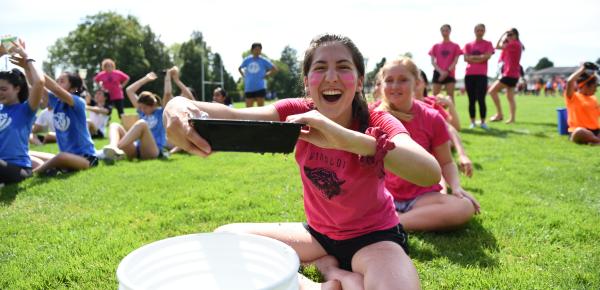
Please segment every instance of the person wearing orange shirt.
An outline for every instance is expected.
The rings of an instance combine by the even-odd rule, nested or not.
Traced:
[[[567,84],[565,94],[565,99],[568,115],[568,131],[570,134],[570,141],[581,144],[600,145],[600,109],[595,94],[598,83],[598,78],[593,71],[598,70],[598,66],[590,62],[586,62],[567,79]]]

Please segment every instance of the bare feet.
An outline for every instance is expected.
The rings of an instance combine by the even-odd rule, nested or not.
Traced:
[[[319,283],[315,282],[300,274],[298,274],[299,289],[302,290],[342,290],[341,283],[337,280],[333,280],[322,283]]]
[[[512,119],[508,119],[505,123],[507,124],[511,124],[515,122],[514,119],[510,118]]]
[[[503,116],[498,114],[495,115],[490,118],[491,123],[492,122],[496,122],[501,121],[503,120]]]

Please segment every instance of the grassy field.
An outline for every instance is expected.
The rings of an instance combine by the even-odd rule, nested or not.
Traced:
[[[102,165],[91,170],[52,178],[32,178],[18,185],[8,185],[0,190],[0,289],[51,289],[58,288],[113,289],[117,287],[116,268],[123,257],[142,245],[172,236],[209,231],[225,223],[249,221],[304,221],[301,186],[293,155],[218,153],[205,160],[180,153],[165,160],[138,162],[122,161],[113,166]],[[570,144],[566,137],[557,135],[556,108],[564,106],[563,99],[557,98],[518,96],[517,124],[509,125],[492,123],[490,131],[463,129],[461,134],[468,152],[475,165],[475,172],[471,180],[463,176],[463,186],[477,197],[483,212],[462,229],[449,233],[414,233],[410,237],[411,256],[419,272],[424,289],[600,289],[600,232],[600,148]],[[468,125],[465,96],[458,96],[457,103],[464,128]],[[55,144],[34,149],[56,152]],[[96,143],[97,149],[104,145],[104,141]]]

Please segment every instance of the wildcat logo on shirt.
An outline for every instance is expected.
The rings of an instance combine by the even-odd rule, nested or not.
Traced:
[[[59,113],[54,113],[53,119],[54,121],[54,126],[56,130],[65,131],[67,131],[70,125],[70,119],[66,114],[62,112],[57,112]]]
[[[450,51],[448,50],[442,50],[441,52],[441,56],[443,56],[445,58],[449,56],[450,55]]]
[[[154,115],[148,115],[143,118],[146,122],[149,128],[149,129],[153,129],[157,124],[158,120],[157,119]]]
[[[304,172],[308,179],[324,194],[327,199],[331,200],[333,197],[338,195],[342,192],[341,187],[345,182],[344,180],[340,180],[337,176],[335,172],[324,168],[314,168],[314,169],[304,166]]]
[[[251,62],[248,66],[247,68],[248,72],[254,74],[259,72],[260,68],[258,62]]]
[[[0,131],[2,131],[7,128],[9,127],[12,122],[12,118],[9,117],[8,114],[0,114]]]
[[[471,54],[474,55],[480,55],[483,53],[481,51],[477,50],[473,50]]]

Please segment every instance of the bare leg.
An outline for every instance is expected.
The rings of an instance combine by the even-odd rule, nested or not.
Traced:
[[[258,97],[256,98],[257,104],[257,106],[260,107],[264,106],[264,101],[265,101],[264,97]]]
[[[149,128],[147,124],[144,120],[138,120],[130,129],[120,140],[117,145],[121,149],[126,152],[125,148],[130,148],[133,146],[134,153],[135,155],[135,150],[134,141],[139,140],[140,152],[140,159],[153,159],[157,158],[159,152],[155,141]],[[131,156],[127,152],[128,157]]]
[[[433,231],[454,229],[468,222],[475,213],[475,208],[469,199],[465,198],[459,198],[453,195],[443,194],[436,192],[426,194],[419,198],[412,209],[405,213],[398,213],[399,220],[407,231]]]
[[[509,105],[510,117],[506,122],[508,124],[513,123],[515,122],[516,112],[516,106],[515,97],[514,99],[515,94],[514,87],[507,87],[506,89],[507,97]]]
[[[439,94],[441,90],[441,86],[443,85],[437,83],[433,83],[432,86],[432,94],[435,96]]]
[[[600,136],[594,135],[593,132],[585,128],[577,127],[572,133],[570,137],[570,141],[580,144],[585,144],[600,145]]]
[[[120,146],[121,140],[127,133],[122,125],[115,123],[111,123],[109,127],[109,144],[103,149],[110,149],[118,151],[117,149],[122,150],[126,154],[129,159],[135,158],[137,154],[136,153],[136,149],[133,141],[129,144],[125,144],[122,146]]]
[[[454,99],[455,83],[447,83],[445,86],[446,92],[448,96],[450,96],[451,99],[453,103],[455,103]]]
[[[363,275],[364,279],[364,289],[420,289],[420,283],[417,271],[413,263],[400,245],[390,241],[383,241],[361,248],[354,256],[352,260],[352,267],[354,271]]]
[[[86,121],[87,123],[88,129],[90,133],[98,131],[97,130],[97,129],[95,125],[91,120],[87,119]]]
[[[34,170],[34,172],[44,172],[49,169],[53,168],[64,169],[83,170],[89,168],[89,161],[85,158],[78,155],[72,154],[71,153],[61,152]]]
[[[254,98],[247,98],[245,99],[246,107],[253,107],[254,103]]]
[[[503,84],[498,80],[493,83],[493,84],[489,91],[489,93],[491,96],[493,101],[496,108],[496,114],[490,118],[490,121],[494,122],[495,121],[499,121],[503,119],[503,115],[500,100],[498,96],[499,91],[506,87],[507,86]]]
[[[336,258],[332,256],[327,255],[309,263],[314,264],[324,276],[326,281],[339,281],[342,289],[347,290],[357,289],[358,290],[364,289],[364,280],[362,274],[356,273],[339,268],[339,264]]]

